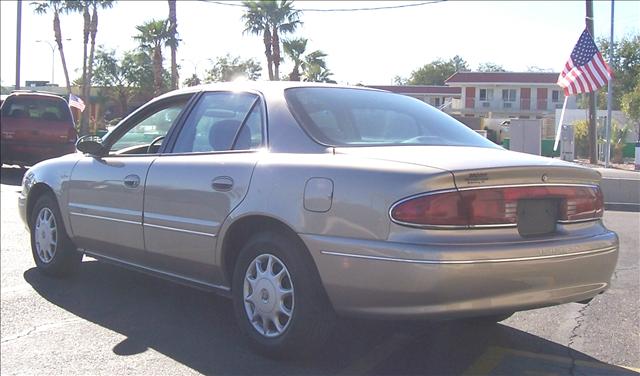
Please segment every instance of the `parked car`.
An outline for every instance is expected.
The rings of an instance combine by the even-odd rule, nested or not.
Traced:
[[[44,160],[76,152],[75,145],[77,137],[71,112],[65,99],[56,95],[32,91],[20,91],[9,94],[0,107],[1,151],[1,164],[12,164],[24,166],[30,166]]]
[[[37,268],[48,275],[65,275],[81,265],[82,254],[216,292],[232,298],[239,328],[260,351],[290,355],[322,345],[336,316],[395,319],[483,317],[487,320],[500,320],[517,311],[591,299],[608,288],[618,255],[618,237],[602,224],[603,204],[599,172],[566,162],[504,150],[433,107],[409,97],[372,89],[323,84],[267,82],[263,83],[219,84],[181,89],[156,98],[126,118],[103,139],[88,136],[77,141],[79,153],[43,162],[26,172],[19,201],[20,212],[31,233],[32,251]]]

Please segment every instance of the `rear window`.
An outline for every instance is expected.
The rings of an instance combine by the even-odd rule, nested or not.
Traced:
[[[497,146],[463,124],[437,109],[423,102],[411,97],[379,91],[344,88],[311,87],[286,89],[285,97],[295,118],[315,140],[325,145],[338,146],[425,145],[474,146],[496,148]]]
[[[71,117],[69,109],[66,102],[61,98],[38,96],[30,96],[20,95],[10,97],[6,99],[6,103],[2,106],[2,116],[5,117],[52,121],[60,121],[71,122]]]

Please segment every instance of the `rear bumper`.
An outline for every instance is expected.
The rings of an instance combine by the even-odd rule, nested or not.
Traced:
[[[1,147],[2,151],[1,156],[2,163],[7,164],[14,164],[31,166],[41,161],[58,157],[75,152],[75,143],[28,143],[6,142],[2,142]]]
[[[474,246],[478,250],[476,259],[468,259],[469,247],[457,245],[417,245],[379,241],[368,241],[311,235],[301,235],[310,250],[318,268],[323,283],[336,312],[343,315],[385,318],[456,318],[516,311],[585,300],[591,298],[607,289],[618,258],[618,239],[615,233],[607,231],[596,236],[574,240],[569,245],[564,242],[527,245],[532,252],[525,258],[520,247],[515,253],[512,245],[491,245],[493,254],[504,253],[504,257],[482,258],[482,246]],[[521,254],[514,258],[508,255]]]

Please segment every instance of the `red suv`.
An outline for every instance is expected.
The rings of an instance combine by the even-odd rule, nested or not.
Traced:
[[[0,108],[1,152],[1,164],[16,164],[22,166],[30,166],[44,160],[75,152],[75,144],[77,136],[71,112],[65,99],[56,95],[30,91],[28,92],[15,92],[6,97]]]

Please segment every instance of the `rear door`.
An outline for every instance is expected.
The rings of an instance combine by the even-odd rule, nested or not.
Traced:
[[[263,146],[264,124],[264,104],[257,94],[237,92],[210,92],[203,95],[185,121],[168,153],[160,156],[154,161],[147,175],[144,202],[144,239],[152,267],[208,284],[219,285],[221,275],[219,266],[214,263],[218,231],[226,217],[245,197],[259,154],[255,152]]]
[[[159,137],[165,136],[171,127],[180,120],[180,116],[192,94],[169,98],[149,105],[119,126],[104,142],[111,151],[108,156],[99,158],[87,155],[80,159],[72,172],[68,189],[70,223],[74,241],[79,247],[100,255],[138,264],[145,264],[144,240],[142,227],[144,188],[148,170],[157,156],[151,143]]]

